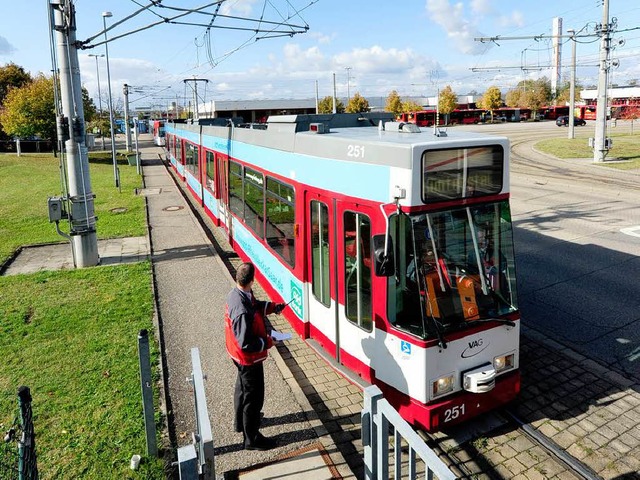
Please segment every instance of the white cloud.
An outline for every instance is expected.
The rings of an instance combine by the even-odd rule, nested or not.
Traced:
[[[443,28],[452,44],[462,53],[476,55],[485,53],[490,44],[484,44],[474,41],[474,38],[484,36],[470,20],[464,18],[466,10],[463,4],[460,2],[453,5],[447,0],[426,0],[426,8],[432,20]],[[478,2],[477,8],[481,8],[482,5]]]
[[[524,16],[521,12],[516,10],[512,12],[508,15],[503,15],[499,17],[498,22],[501,27],[522,27],[525,25],[525,21]]]
[[[1,36],[0,37],[0,55],[8,55],[13,53],[17,50],[13,47],[5,37]]]
[[[253,7],[256,3],[257,0],[234,0],[230,1],[227,1],[222,4],[220,11],[220,13],[224,15],[245,16],[249,16],[253,11]]]
[[[471,9],[474,14],[481,15],[486,15],[491,14],[495,11],[491,4],[491,0],[471,0],[470,5]]]

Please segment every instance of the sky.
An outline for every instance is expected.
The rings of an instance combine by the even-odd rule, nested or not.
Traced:
[[[435,96],[436,91],[448,85],[458,94],[481,93],[489,86],[498,86],[504,94],[524,79],[551,75],[552,48],[551,39],[553,17],[562,17],[563,33],[572,28],[582,34],[577,45],[577,77],[584,86],[597,85],[599,38],[594,34],[603,17],[603,0],[517,0],[223,0],[212,28],[207,29],[217,8],[213,0],[162,0],[162,6],[192,8],[213,4],[200,13],[181,17],[179,21],[198,25],[170,24],[162,20],[182,13],[168,8],[147,10],[127,20],[129,16],[152,3],[148,0],[74,0],[78,40],[84,41],[98,35],[88,46],[104,41],[103,22],[108,26],[126,20],[107,32],[111,83],[115,99],[121,95],[123,83],[130,85],[132,107],[164,104],[192,96],[190,79],[198,78],[198,94],[206,100],[292,99],[315,98],[317,85],[319,97],[332,95],[334,73],[337,96],[344,98],[357,92],[366,97],[385,97],[394,89],[402,96]],[[0,0],[0,66],[12,62],[34,74],[51,72],[48,18],[49,0]],[[636,0],[609,0],[609,20],[617,19],[612,58],[619,65],[611,70],[610,82],[621,85],[640,78],[640,2]],[[98,105],[98,75],[103,101],[106,97],[107,74],[105,57],[89,57],[106,53],[102,44],[78,52],[82,82]],[[562,76],[568,80],[571,51],[569,40],[562,39]],[[265,22],[258,26],[264,30],[305,32],[289,35],[254,31],[259,24],[241,19],[261,17]],[[499,36],[524,38],[480,42],[474,39]],[[114,38],[155,23],[159,25],[119,38]],[[112,11],[113,17],[103,19],[103,11]],[[278,26],[284,21],[294,27]]]

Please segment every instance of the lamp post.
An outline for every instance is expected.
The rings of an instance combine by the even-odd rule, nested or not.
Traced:
[[[106,56],[103,54],[88,54],[89,57],[94,57],[96,62],[96,66],[97,80],[98,88],[99,110],[99,118],[102,119],[102,110],[101,97],[100,80],[98,64],[98,58]],[[101,137],[102,151],[105,147],[104,144],[104,137],[103,132],[101,127],[100,129]]]
[[[119,174],[116,157],[115,138],[114,122],[112,98],[109,61],[108,44],[106,22],[106,17],[112,17],[112,13],[108,11],[102,13],[104,30],[106,59],[107,68],[108,86],[109,108],[110,121],[111,141],[112,158],[114,173],[115,186],[120,190]]]

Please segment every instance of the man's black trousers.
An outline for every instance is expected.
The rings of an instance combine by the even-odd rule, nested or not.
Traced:
[[[244,432],[244,440],[245,446],[253,444],[258,437],[260,422],[260,415],[264,402],[264,396],[265,392],[263,363],[262,362],[249,366],[244,366],[234,362],[238,370],[234,396],[235,418],[235,430]]]

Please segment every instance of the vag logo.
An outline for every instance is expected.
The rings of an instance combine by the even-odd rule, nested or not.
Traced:
[[[468,346],[464,349],[461,355],[462,358],[469,358],[474,356],[480,353],[486,349],[489,345],[488,343],[485,345],[482,338],[472,340],[468,342]]]

